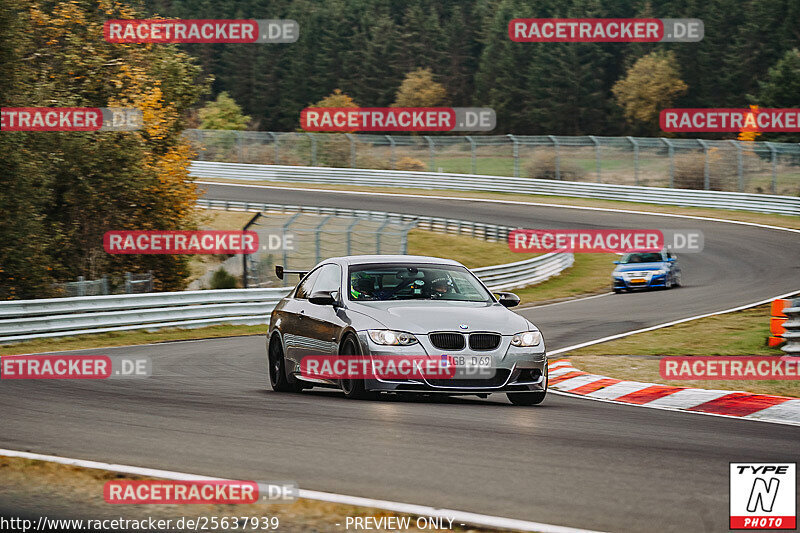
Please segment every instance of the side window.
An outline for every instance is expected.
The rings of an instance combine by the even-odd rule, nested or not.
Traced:
[[[310,293],[315,281],[320,273],[321,269],[316,269],[309,274],[298,286],[295,293],[295,298],[302,299],[306,299],[309,297]]]
[[[337,291],[341,292],[341,269],[339,265],[333,264],[329,264],[319,268],[319,275],[313,285],[312,292],[323,291]]]

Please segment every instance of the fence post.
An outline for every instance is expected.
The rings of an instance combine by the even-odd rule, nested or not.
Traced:
[[[286,241],[286,234],[287,230],[297,217],[298,218],[301,214],[301,212],[297,212],[289,218],[289,219],[282,227],[282,243]],[[282,246],[283,250],[283,265],[284,269],[288,269],[288,254],[286,248]],[[286,287],[286,277],[285,275],[282,281],[282,286]]]
[[[477,174],[476,167],[476,145],[474,141],[471,136],[466,136],[465,139],[470,143],[471,149],[471,170],[472,174]]]
[[[772,142],[765,142],[771,153],[771,163],[772,171],[771,190],[772,194],[777,194],[777,151],[774,146]]]
[[[356,168],[356,148],[354,136],[349,133],[344,134],[350,143],[351,161],[350,168]]]
[[[347,229],[346,244],[346,255],[348,256],[352,255],[352,246],[351,248],[352,240],[352,235],[353,229],[360,223],[360,219],[354,216],[354,219],[348,227]]]
[[[316,260],[315,264],[321,262],[321,241],[320,236],[322,229],[323,225],[331,218],[331,215],[326,215],[315,228],[315,252]]]
[[[669,187],[674,189],[674,147],[668,139],[664,138],[659,138],[668,146],[668,153],[670,164],[670,182]]]
[[[519,152],[519,142],[513,134],[507,134],[508,138],[513,142],[513,146],[512,150],[514,165],[514,177],[520,177]]]
[[[599,141],[597,140],[595,136],[591,135],[589,137],[593,142],[595,146],[596,169],[597,173],[597,182],[601,184],[601,157]]]
[[[244,163],[244,132],[238,129],[237,133],[238,155],[238,163]]]
[[[306,135],[310,138],[311,142],[311,166],[317,166],[317,150],[316,139],[314,135],[310,132],[306,132]]]
[[[428,142],[430,154],[430,172],[436,172],[435,165],[435,150],[434,143],[430,136],[424,136],[424,138]]]
[[[85,296],[84,276],[78,276],[77,289],[77,293],[78,297]]]
[[[384,219],[383,223],[376,231],[376,254],[380,256],[381,242],[381,235],[383,230],[389,223],[389,218],[387,214]]]
[[[132,277],[130,272],[126,272],[125,275],[125,293],[127,294],[131,294],[132,292]]]
[[[710,190],[710,170],[709,157],[708,146],[707,142],[703,140],[697,139],[698,143],[700,143],[704,150],[704,190]]]
[[[733,144],[737,151],[737,164],[738,184],[738,188],[739,192],[744,192],[743,160],[742,149],[739,142],[734,140],[728,141]]]
[[[279,164],[279,145],[277,135],[273,132],[268,132],[268,134],[272,137],[274,145],[274,164],[277,165]]]
[[[389,140],[390,146],[390,158],[391,166],[392,170],[396,170],[396,153],[395,146],[396,144],[394,140],[390,135],[386,134],[385,137]]]
[[[640,184],[639,179],[639,149],[638,144],[633,137],[629,136],[627,138],[632,144],[634,148],[634,162],[635,184],[637,186]]]
[[[102,294],[104,295],[108,295],[109,293],[109,287],[107,274],[102,277]]]
[[[548,138],[553,142],[554,148],[555,158],[555,162],[556,180],[561,180],[560,169],[560,161],[559,144],[557,139],[552,135],[548,135]]]

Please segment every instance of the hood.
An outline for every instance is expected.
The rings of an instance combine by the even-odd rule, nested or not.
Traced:
[[[426,334],[433,331],[459,331],[464,332],[489,331],[498,332],[504,335],[510,335],[529,329],[527,320],[497,303],[447,301],[447,302],[425,300],[417,301],[349,302],[347,307],[371,317],[390,329],[417,334]],[[468,330],[461,329],[460,324],[467,324]]]
[[[616,265],[615,271],[619,272],[638,271],[644,271],[657,270],[661,269],[668,270],[669,268],[669,262],[652,262],[648,263],[636,263]]]

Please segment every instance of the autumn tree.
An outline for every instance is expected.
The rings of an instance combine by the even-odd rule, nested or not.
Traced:
[[[675,102],[676,98],[686,93],[688,88],[686,84],[681,80],[676,57],[673,52],[655,51],[637,60],[627,72],[624,78],[619,80],[614,86],[612,90],[618,105],[623,108],[625,118],[632,124],[640,123],[646,125],[657,131],[658,127],[658,117],[661,110],[669,107]]]
[[[63,2],[43,0],[11,0],[0,7],[0,53],[3,57],[0,81],[0,104],[4,107],[128,107],[142,109],[145,126],[138,132],[71,132],[67,133],[3,132],[0,136],[3,171],[0,175],[0,206],[4,207],[0,231],[0,299],[51,296],[53,281],[75,280],[80,274],[90,279],[105,274],[118,278],[126,271],[154,271],[158,289],[181,289],[188,272],[186,256],[162,255],[109,255],[103,249],[103,234],[109,230],[173,230],[195,228],[194,209],[198,191],[187,175],[192,152],[182,136],[185,112],[208,87],[193,59],[174,46],[110,44],[103,39],[103,24],[107,19],[142,18],[142,14],[115,0],[74,0]]]
[[[447,94],[444,86],[434,80],[432,71],[427,68],[421,68],[407,74],[405,78],[398,89],[393,107],[432,107],[444,105],[447,99]]]
[[[223,91],[218,96],[216,100],[209,103],[199,110],[200,129],[227,130],[245,130],[251,117],[244,115],[239,105],[229,96],[227,92]]]

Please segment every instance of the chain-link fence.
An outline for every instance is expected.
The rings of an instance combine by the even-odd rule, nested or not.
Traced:
[[[621,137],[503,136],[458,136],[292,133],[244,131],[187,130],[186,135],[198,151],[198,160],[242,163],[426,171],[504,176],[677,188],[749,192],[795,196],[800,194],[800,144],[687,139]]]
[[[243,265],[247,288],[285,286],[292,284],[289,279],[280,280],[275,276],[274,265],[283,265],[285,269],[305,270],[309,269],[324,259],[339,256],[375,254],[407,254],[408,231],[415,226],[415,222],[397,223],[385,218],[367,216],[359,217],[295,213],[290,215],[280,215],[260,216],[250,223],[245,229],[258,233],[260,249],[256,253],[245,255]]]
[[[152,293],[154,289],[154,279],[152,271],[142,274],[138,274],[127,272],[122,279],[110,279],[106,276],[93,280],[86,280],[83,276],[79,276],[77,281],[54,284],[59,297],[76,297],[115,294]]]

